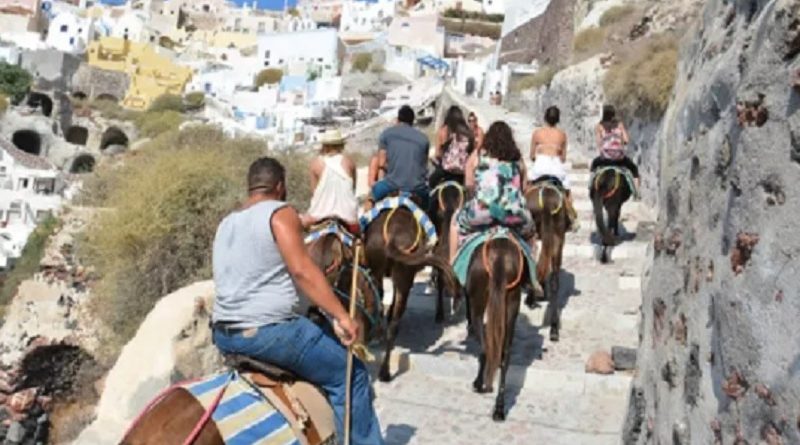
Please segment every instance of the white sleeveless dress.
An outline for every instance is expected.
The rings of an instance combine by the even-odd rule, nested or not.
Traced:
[[[353,180],[342,166],[342,153],[331,156],[322,156],[325,166],[311,200],[307,214],[317,220],[329,218],[337,218],[349,223],[356,223],[358,219],[358,204],[353,185]]]

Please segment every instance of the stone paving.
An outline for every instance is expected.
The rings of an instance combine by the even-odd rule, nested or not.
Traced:
[[[561,341],[550,342],[547,328],[541,326],[546,304],[532,310],[523,305],[516,327],[507,382],[506,404],[508,420],[502,424],[493,422],[491,416],[495,395],[482,395],[472,392],[471,383],[477,372],[478,342],[467,338],[464,306],[451,313],[443,325],[434,324],[435,297],[426,286],[427,274],[421,273],[417,279],[392,357],[394,381],[387,383],[375,382],[376,405],[389,445],[418,444],[616,444],[620,442],[632,374],[620,373],[609,376],[586,374],[583,366],[591,353],[617,346],[637,347],[638,340],[639,307],[641,299],[641,274],[645,261],[651,225],[648,212],[636,203],[629,203],[623,210],[627,241],[613,250],[613,264],[603,265],[596,260],[590,202],[584,190],[588,185],[588,172],[585,161],[573,158],[572,181],[582,226],[578,233],[568,235],[562,274],[562,318]],[[494,107],[493,113],[502,114],[516,124],[519,135],[530,119]],[[471,106],[485,123],[490,119],[476,106]],[[375,355],[380,360],[382,348],[374,348]],[[385,303],[390,304],[391,294],[387,291]],[[391,290],[388,281],[383,288]]]

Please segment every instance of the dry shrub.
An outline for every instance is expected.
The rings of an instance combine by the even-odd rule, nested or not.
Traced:
[[[603,13],[599,21],[600,27],[605,27],[613,25],[622,21],[636,12],[636,8],[631,5],[618,5],[610,8]]]
[[[7,110],[9,106],[9,102],[8,98],[4,95],[0,93],[0,114],[2,114]]]
[[[448,33],[465,34],[491,38],[497,40],[501,37],[502,23],[467,21],[456,19],[444,18],[440,18],[440,23]]]
[[[149,111],[142,113],[136,117],[135,122],[140,132],[141,136],[145,137],[152,138],[164,133],[178,128],[183,121],[182,113],[172,110],[164,111]]]
[[[511,91],[516,93],[532,89],[536,89],[541,87],[550,85],[554,77],[559,72],[558,67],[550,66],[543,67],[535,74],[522,77],[513,81],[513,85],[510,87]]]
[[[372,63],[373,58],[371,53],[360,53],[355,55],[353,59],[352,66],[353,70],[361,72],[366,72],[369,68]]]
[[[678,52],[677,41],[674,36],[666,35],[661,35],[640,46],[619,63],[611,67],[604,78],[604,90],[609,102],[614,104],[629,115],[639,114],[648,118],[658,118],[664,113],[668,105],[677,75]]]
[[[601,49],[604,45],[607,34],[607,30],[605,28],[591,27],[579,32],[575,37],[573,43],[574,51],[578,53],[594,53]]]
[[[223,217],[237,206],[245,196],[246,172],[251,162],[266,153],[265,141],[250,139],[231,139],[215,128],[206,126],[190,126],[181,131],[171,131],[148,143],[139,150],[130,153],[116,166],[103,166],[96,173],[101,179],[85,184],[87,194],[93,197],[97,205],[109,210],[100,213],[79,245],[84,261],[96,267],[100,277],[95,289],[94,310],[97,318],[110,328],[108,343],[112,356],[133,335],[143,319],[161,297],[193,282],[211,277],[211,248],[216,227]],[[307,202],[310,194],[306,171],[308,158],[297,153],[276,155],[287,168],[290,199],[295,202]]]
[[[279,83],[282,79],[283,75],[283,71],[281,69],[273,68],[268,68],[259,72],[256,76],[254,83],[255,87],[259,88],[264,85],[271,85]]]
[[[120,120],[124,121],[136,119],[138,113],[130,111],[125,109],[115,101],[107,99],[97,99],[91,102],[91,108],[100,113],[105,119]]]
[[[153,112],[166,111],[184,112],[184,106],[182,97],[178,95],[166,93],[159,96],[155,99],[147,110]]]
[[[183,99],[184,111],[196,111],[202,109],[205,105],[205,94],[200,91],[188,93]]]

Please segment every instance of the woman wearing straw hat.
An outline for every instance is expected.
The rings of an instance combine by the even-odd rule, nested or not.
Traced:
[[[345,140],[339,130],[329,130],[322,135],[321,140],[322,146],[319,155],[312,160],[309,170],[313,195],[307,212],[302,217],[303,225],[307,227],[327,219],[337,219],[345,223],[349,231],[358,232],[358,205],[355,193],[356,179],[356,165],[348,156],[344,154]]]

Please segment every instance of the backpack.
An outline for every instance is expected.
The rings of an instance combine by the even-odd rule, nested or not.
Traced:
[[[624,148],[621,129],[617,127],[609,131],[604,128],[601,140],[601,152],[604,158],[615,160],[623,159],[624,155]]]
[[[452,134],[443,155],[442,162],[442,166],[443,170],[453,173],[464,173],[466,164],[469,157],[469,149],[470,141],[468,137],[457,134]]]

